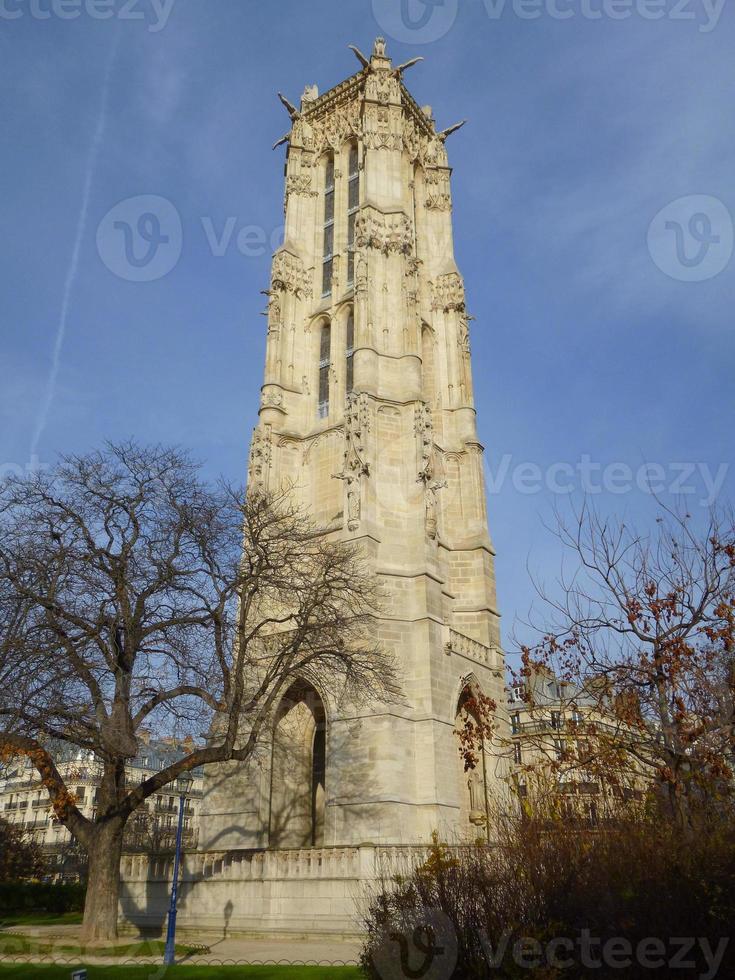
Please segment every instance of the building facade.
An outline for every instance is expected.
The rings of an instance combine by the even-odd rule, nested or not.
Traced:
[[[458,126],[438,130],[430,108],[418,106],[403,82],[405,66],[394,66],[379,38],[369,59],[356,50],[361,70],[322,95],[308,85],[298,108],[281,96],[292,122],[286,143],[285,242],[274,256],[268,296],[266,358],[258,424],[251,439],[248,486],[288,494],[330,535],[359,544],[385,596],[376,627],[380,643],[394,654],[402,676],[405,704],[365,707],[332,704],[328,692],[295,683],[275,715],[272,743],[254,764],[228,764],[205,774],[199,852],[186,859],[180,923],[218,924],[221,907],[232,908],[232,928],[354,932],[353,886],[374,872],[375,850],[426,844],[435,830],[448,840],[476,839],[477,785],[463,770],[455,732],[469,690],[479,690],[498,704],[498,725],[508,726],[493,549],[488,529],[482,447],[478,438],[470,359],[469,317],[463,280],[454,259],[448,137]],[[488,745],[483,757],[483,783],[494,791],[506,785],[505,756]],[[164,870],[156,893],[147,868],[131,861],[127,870],[132,895],[145,887],[164,903]]]
[[[522,679],[524,683],[511,689],[509,707],[512,761],[510,784],[523,812],[530,815],[563,819],[571,823],[593,827],[604,821],[619,817],[626,809],[642,806],[650,787],[636,753],[639,749],[636,733],[618,719],[614,702],[598,691],[586,690],[559,678],[550,670],[538,667]]]
[[[50,878],[74,880],[85,876],[86,862],[83,850],[76,845],[67,829],[57,820],[50,807],[48,793],[42,785],[35,766],[28,760],[19,759],[6,765],[0,775],[0,817],[13,824],[21,826],[42,848],[47,858]],[[179,794],[175,784],[150,798],[129,821],[126,836],[126,848],[144,852],[152,852],[170,848],[175,839],[179,806]],[[92,753],[70,746],[59,746],[54,754],[60,774],[75,797],[81,814],[91,820],[95,817],[101,770]],[[173,740],[149,739],[142,753],[128,766],[128,778],[131,784],[137,784],[169,765],[173,759],[183,756],[182,747]],[[200,771],[194,774],[194,782],[187,794],[182,837],[186,846],[196,847],[198,843],[199,819],[202,791],[202,775]]]

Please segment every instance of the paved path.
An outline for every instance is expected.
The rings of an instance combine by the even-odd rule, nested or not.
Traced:
[[[342,941],[327,939],[280,939],[264,938],[252,939],[235,937],[221,938],[203,936],[195,938],[190,932],[178,940],[182,946],[189,942],[209,946],[210,953],[195,957],[196,963],[231,961],[242,963],[310,963],[327,964],[356,963],[360,953],[360,940]],[[80,926],[50,926],[19,926],[6,930],[37,939],[45,944],[57,940],[78,945]],[[96,957],[84,956],[85,963],[113,965],[117,960],[112,957]],[[136,957],[135,961],[142,964],[160,962],[160,958]],[[135,942],[135,937],[121,936],[119,943]],[[60,951],[59,958],[65,958],[65,954]],[[33,957],[23,958],[33,962]]]

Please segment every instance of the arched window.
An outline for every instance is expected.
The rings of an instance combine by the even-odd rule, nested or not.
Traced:
[[[323,261],[323,276],[322,295],[326,297],[331,294],[332,288],[333,257],[334,249],[335,184],[335,170],[334,157],[330,154],[326,163],[324,210]]]
[[[270,847],[302,848],[322,846],[324,838],[326,751],[326,717],[323,702],[314,688],[305,682],[298,682],[289,689],[278,712],[273,737],[269,837]]]
[[[318,413],[320,418],[326,418],[329,413],[329,374],[331,355],[331,328],[329,323],[323,323],[320,333],[319,370],[319,402]]]
[[[350,146],[348,185],[348,232],[347,236],[348,252],[348,267],[347,280],[349,285],[354,284],[355,260],[355,237],[356,219],[359,207],[360,185],[358,147],[356,143]]]
[[[346,327],[346,393],[350,395],[354,386],[354,312],[350,310]]]

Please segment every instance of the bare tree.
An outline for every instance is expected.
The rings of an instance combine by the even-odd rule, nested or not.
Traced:
[[[692,830],[696,813],[705,814],[731,794],[735,692],[735,527],[730,516],[713,516],[698,530],[690,516],[661,507],[654,532],[645,536],[624,523],[604,520],[586,506],[570,524],[559,518],[556,532],[574,558],[572,573],[563,572],[555,594],[539,589],[551,616],[536,624],[543,636],[536,646],[523,648],[525,677],[545,667],[569,683],[570,699],[579,692],[587,708],[576,729],[586,752],[571,755],[568,763],[614,774],[632,764],[661,791],[670,815],[680,827]]]
[[[246,496],[227,487],[205,485],[187,454],[174,448],[142,448],[130,442],[82,457],[65,457],[53,471],[6,481],[0,488],[0,752],[29,756],[47,789],[54,814],[89,853],[89,874],[83,929],[84,942],[108,941],[116,936],[120,857],[126,823],[148,798],[184,773],[208,764],[249,759],[267,735],[273,712],[284,691],[299,678],[352,701],[391,698],[396,693],[393,664],[373,640],[377,588],[357,548],[324,535],[288,503],[288,497]],[[144,726],[178,736],[208,733],[208,741],[137,785],[126,785],[126,765],[139,754]],[[82,815],[56,764],[53,743],[68,743],[93,752],[103,771],[94,819]]]

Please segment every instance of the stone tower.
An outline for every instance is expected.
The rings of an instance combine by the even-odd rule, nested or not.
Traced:
[[[462,770],[454,731],[464,692],[475,686],[502,705],[504,675],[494,577],[494,554],[488,532],[481,446],[478,441],[470,362],[469,323],[463,281],[453,260],[451,174],[444,142],[457,127],[437,132],[430,107],[419,108],[402,81],[405,66],[393,67],[380,38],[369,60],[356,50],[362,70],[319,97],[317,87],[307,86],[298,109],[281,96],[293,123],[286,142],[285,243],[274,256],[267,314],[267,351],[259,421],[252,439],[248,482],[271,491],[285,486],[327,531],[361,543],[387,597],[379,626],[380,639],[396,656],[405,684],[406,705],[335,714],[319,691],[294,691],[274,741],[272,757],[256,774],[229,766],[226,778],[211,779],[202,814],[202,843],[205,848],[274,848],[417,843],[437,830],[452,838],[478,836],[482,794]],[[492,789],[501,761],[487,756],[485,781]],[[284,772],[280,757],[294,759],[296,775]]]
[[[384,849],[425,843],[435,829],[448,841],[483,836],[488,798],[503,787],[504,759],[489,745],[474,773],[464,773],[454,732],[468,709],[467,695],[480,690],[504,709],[504,666],[495,593],[494,556],[487,525],[482,446],[478,442],[470,362],[469,324],[464,285],[453,258],[451,176],[444,142],[457,126],[437,132],[430,108],[419,108],[402,81],[409,64],[394,68],[379,38],[370,60],[355,49],[362,69],[323,95],[307,86],[298,109],[282,97],[293,123],[286,142],[286,240],[274,257],[268,298],[266,363],[258,424],[252,437],[249,484],[274,491],[285,487],[328,533],[360,544],[386,596],[377,626],[380,641],[395,654],[404,682],[405,703],[348,709],[331,704],[327,693],[297,682],[276,712],[272,738],[255,763],[206,769],[198,851],[185,855],[180,899],[180,925],[221,931],[224,913],[229,930],[353,934],[362,882],[374,876]],[[159,924],[165,916],[171,871],[165,860],[125,859],[123,913],[139,925]]]

